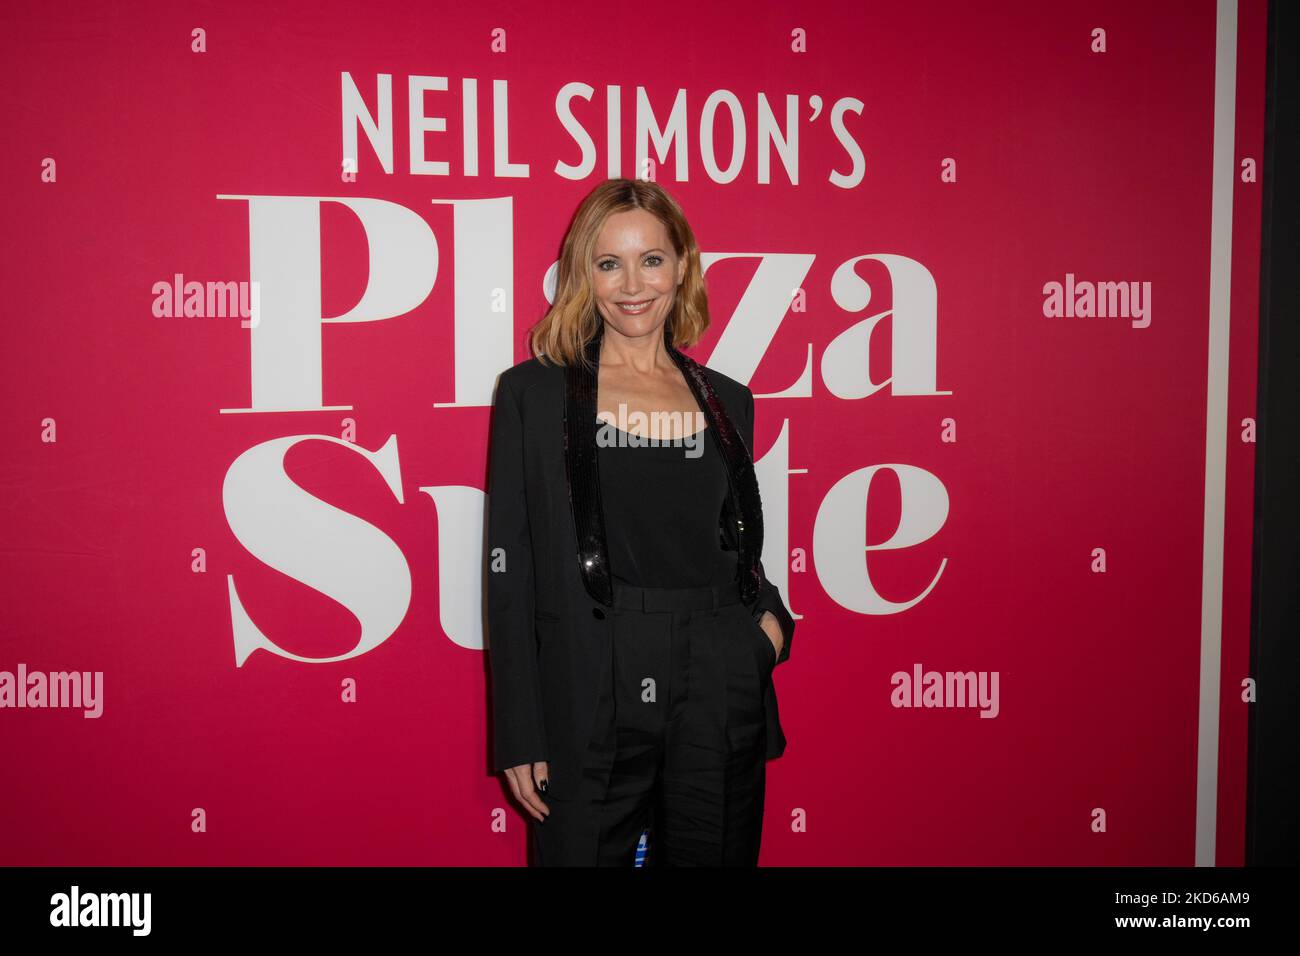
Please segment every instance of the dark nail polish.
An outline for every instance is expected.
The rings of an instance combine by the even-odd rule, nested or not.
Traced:
[[[538,789],[542,792],[548,792],[548,780],[544,779],[538,784]]]

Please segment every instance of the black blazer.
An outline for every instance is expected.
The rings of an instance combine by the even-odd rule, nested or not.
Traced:
[[[594,719],[600,678],[611,666],[612,592],[596,463],[596,375],[603,327],[586,348],[593,367],[545,365],[533,357],[500,374],[492,417],[487,488],[487,539],[485,551],[487,631],[492,677],[494,769],[548,761],[548,794],[573,795]],[[756,620],[766,609],[777,617],[785,639],[777,664],[789,658],[795,623],[775,586],[766,580],[760,560],[763,536],[762,508],[752,459],[754,400],[749,387],[692,359],[665,341],[708,422],[707,430],[726,463],[731,489],[719,519],[722,545],[738,552],[738,580],[743,601]],[[786,742],[779,718],[774,682],[766,682],[767,758],[782,755]],[[757,625],[755,639],[768,639]]]

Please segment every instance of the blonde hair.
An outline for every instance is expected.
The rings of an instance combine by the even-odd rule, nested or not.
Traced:
[[[672,310],[665,322],[666,342],[680,349],[697,343],[709,325],[707,296],[699,250],[692,230],[677,202],[656,182],[619,178],[601,182],[581,202],[566,233],[559,259],[555,301],[542,320],[529,331],[529,348],[543,364],[567,365],[575,361],[586,364],[585,347],[601,331],[603,320],[596,308],[591,279],[595,245],[601,229],[611,214],[641,208],[663,222],[677,257],[687,260],[683,280],[677,289]]]

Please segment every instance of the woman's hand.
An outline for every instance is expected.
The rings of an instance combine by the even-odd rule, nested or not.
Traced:
[[[759,620],[760,625],[774,645],[778,660],[784,643],[784,636],[777,618],[769,611],[764,611]]]
[[[538,787],[534,782],[545,783],[548,777],[548,764],[544,761],[530,764],[523,764],[506,769],[505,773],[515,799],[538,821],[544,823],[550,808],[540,799]]]

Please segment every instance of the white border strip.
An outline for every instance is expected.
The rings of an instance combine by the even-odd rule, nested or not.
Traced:
[[[1232,206],[1236,175],[1235,152],[1235,116],[1237,40],[1237,0],[1217,0],[1213,133],[1212,186],[1205,480],[1204,503],[1199,708],[1197,754],[1195,866],[1216,866],[1216,845],[1223,590],[1228,378],[1232,233]]]

